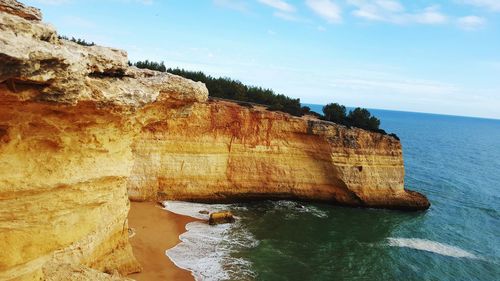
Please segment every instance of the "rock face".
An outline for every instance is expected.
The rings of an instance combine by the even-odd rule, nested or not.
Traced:
[[[0,0],[0,250],[0,280],[58,280],[64,276],[70,280],[119,280],[118,274],[108,275],[100,272],[126,274],[140,270],[129,245],[127,218],[130,200],[151,200],[174,199],[212,202],[272,198],[318,200],[345,205],[414,210],[429,208],[429,204],[423,195],[404,190],[404,169],[400,142],[392,137],[324,122],[304,119],[258,108],[246,108],[230,102],[208,101],[208,92],[204,85],[169,74],[128,67],[126,52],[97,46],[87,47],[59,39],[53,28],[41,22],[39,11],[12,0]]]
[[[14,0],[4,0],[0,1],[0,12],[3,12],[13,14],[28,20],[34,20],[39,21],[43,18],[42,17],[40,10],[33,7],[26,6]]]
[[[169,108],[168,103],[157,103],[141,108],[136,114],[137,121],[141,124],[141,134],[133,140],[132,149],[135,160],[128,182],[129,195],[132,200],[185,200],[207,202],[221,202],[269,198],[278,199],[294,199],[322,201],[344,205],[401,209],[426,209],[429,202],[419,194],[404,190],[404,169],[400,142],[392,137],[359,129],[351,129],[335,124],[304,119],[256,108],[244,108],[233,103],[220,101],[204,102],[177,108]]]
[[[0,249],[0,280],[21,279],[41,279],[55,280],[61,270],[47,270],[51,268],[65,268],[66,275],[80,270],[68,270],[84,266],[104,272],[116,271],[123,274],[140,271],[141,267],[134,258],[128,240],[127,218],[129,207],[127,185],[134,163],[131,147],[138,131],[131,118],[138,106],[167,99],[172,105],[206,101],[207,91],[204,85],[170,75],[128,68],[126,52],[100,47],[85,47],[59,39],[52,27],[38,21],[37,10],[25,7],[18,3],[1,0],[0,11]],[[75,281],[90,272],[66,278]]]

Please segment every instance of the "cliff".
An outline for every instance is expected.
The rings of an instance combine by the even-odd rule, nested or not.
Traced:
[[[141,270],[129,246],[127,219],[129,200],[148,200],[171,199],[215,202],[267,198],[287,198],[324,201],[343,205],[415,210],[428,208],[429,204],[423,195],[404,190],[404,169],[400,142],[389,136],[305,118],[299,118],[257,107],[248,108],[229,102],[208,100],[208,92],[204,85],[174,75],[128,67],[126,52],[98,46],[86,47],[59,38],[51,26],[41,22],[41,14],[37,9],[25,6],[13,0],[0,0],[0,250],[0,280],[59,280],[63,278],[75,280],[119,280],[120,276]]]
[[[135,117],[140,126],[140,132],[131,145],[135,160],[127,185],[131,200],[181,200],[213,202],[270,198],[279,199],[298,199],[330,202],[343,205],[400,209],[425,209],[428,203],[422,195],[404,190],[404,169],[400,142],[392,137],[359,129],[355,129],[321,121],[295,117],[281,113],[268,111],[262,108],[244,108],[234,103],[221,101],[201,102],[177,108],[169,107],[168,102],[157,102],[139,109]]]

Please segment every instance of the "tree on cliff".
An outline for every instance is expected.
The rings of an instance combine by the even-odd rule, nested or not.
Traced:
[[[83,46],[93,46],[96,44],[93,42],[87,42],[86,40],[78,38],[73,37],[70,39],[66,36],[59,36],[57,37],[61,40],[65,40],[73,42]]]
[[[375,131],[379,130],[380,122],[380,120],[374,116],[371,116],[371,114],[367,109],[361,108],[358,107],[353,110],[350,111],[348,116],[347,117],[348,122],[353,126],[369,130],[373,130]]]
[[[380,120],[371,114],[367,109],[361,108],[356,108],[350,111],[348,115],[346,115],[346,107],[337,103],[330,103],[323,107],[324,118],[325,120],[349,126],[352,126],[368,130],[377,131],[383,133],[383,131],[379,129],[380,124]]]
[[[142,69],[148,69],[162,72],[166,72],[166,67],[163,61],[159,63],[157,62],[146,60],[144,61],[138,61],[134,63],[130,63],[129,61],[129,65],[132,65]]]
[[[323,107],[324,118],[329,121],[334,122],[340,124],[345,124],[346,122],[346,107],[337,103],[329,103]]]

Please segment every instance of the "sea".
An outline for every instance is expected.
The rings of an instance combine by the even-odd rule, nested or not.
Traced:
[[[231,210],[237,217],[236,223],[214,226],[201,222],[190,222],[180,237],[181,243],[165,253],[178,266],[191,271],[196,280],[298,280],[364,280],[369,281],[384,280],[463,280],[500,281],[500,120],[381,110],[372,109],[371,113],[381,119],[381,127],[388,132],[397,134],[402,141],[405,166],[405,187],[426,194],[432,205],[429,210],[421,212],[407,212],[339,207],[331,205],[285,201],[266,201],[247,203],[213,205],[170,201],[164,202],[166,210],[202,219],[208,218],[201,211]],[[321,105],[307,105],[316,111],[321,112]]]

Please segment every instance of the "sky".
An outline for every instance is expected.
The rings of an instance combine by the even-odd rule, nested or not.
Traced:
[[[265,87],[294,98],[300,98],[303,103],[323,104],[336,102],[349,106],[493,118],[500,119],[500,0],[219,0],[21,0],[22,2],[42,9],[44,21],[53,24],[61,35],[78,37],[103,45],[127,50],[130,61],[145,60],[164,61],[167,66],[203,71],[209,75],[230,77],[247,84]]]

